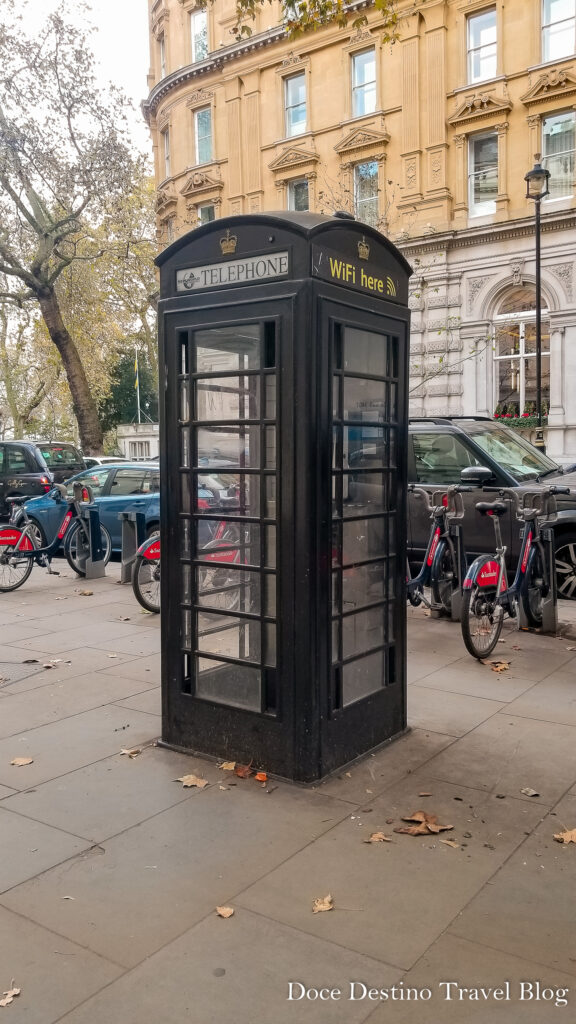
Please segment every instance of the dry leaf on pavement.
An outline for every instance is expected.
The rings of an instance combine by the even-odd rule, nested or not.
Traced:
[[[576,844],[576,828],[574,829],[565,831],[554,835],[554,839],[557,841],[565,844],[572,843]]]
[[[226,771],[234,771],[236,766],[236,761],[227,761],[219,765],[219,769]]]
[[[531,797],[536,797],[540,795],[538,792],[530,787],[523,787],[520,792],[525,795]]]
[[[0,1001],[0,1007],[4,1007],[8,1005],[12,1002],[14,998],[20,995],[22,989],[14,987],[14,978],[11,981],[11,986],[9,990],[3,993],[3,997]]]
[[[498,673],[508,670],[510,666],[510,662],[502,661],[490,661],[489,663],[492,671]]]
[[[89,590],[82,590],[77,593],[81,596],[93,596],[93,591]]]
[[[230,907],[224,907],[216,906],[216,911],[219,916],[226,919],[234,915],[234,909]]]
[[[373,832],[369,838],[363,840],[364,844],[365,843],[392,842],[392,839],[384,834],[383,832]]]
[[[328,911],[334,909],[334,901],[332,896],[329,893],[326,897],[313,899],[312,912],[316,913]]]
[[[180,781],[183,785],[183,787],[195,787],[202,789],[209,785],[208,781],[203,779],[199,777],[194,774],[190,774],[179,778],[177,781]]]
[[[247,778],[254,774],[254,770],[252,769],[251,764],[246,765],[236,764],[234,771],[235,775],[241,778]]]
[[[453,840],[440,839],[439,842],[452,848],[456,849],[460,848],[460,844],[457,842]]]
[[[423,811],[417,811],[401,819],[404,821],[414,823],[407,827],[398,827],[393,830],[397,833],[414,835],[435,834],[447,830],[451,830],[453,825],[439,825],[437,816]]]
[[[134,758],[138,756],[141,752],[141,748],[136,748],[128,749],[122,748],[119,755],[126,755],[130,758]]]
[[[15,757],[10,763],[11,765],[16,766],[25,766],[33,763],[33,759],[25,757]]]
[[[265,772],[257,772],[254,777],[256,781],[263,782],[267,782],[267,773]]]

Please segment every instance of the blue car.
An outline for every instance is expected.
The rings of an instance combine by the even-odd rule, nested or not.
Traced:
[[[65,484],[68,494],[72,496],[74,482],[78,481],[90,485],[99,510],[101,522],[110,534],[113,551],[121,551],[121,523],[117,514],[126,511],[141,511],[145,513],[147,536],[158,529],[160,520],[159,485],[159,467],[157,463],[120,463],[93,467],[71,477]],[[53,491],[43,497],[29,499],[25,505],[28,514],[34,525],[37,544],[44,546],[54,538],[64,514],[62,502],[57,500]]]

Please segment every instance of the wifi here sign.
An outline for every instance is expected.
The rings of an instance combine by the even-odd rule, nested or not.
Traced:
[[[402,301],[399,294],[400,290],[398,278],[385,273],[381,266],[377,266],[361,259],[343,259],[342,255],[318,246],[312,246],[312,274],[317,277],[392,301]]]

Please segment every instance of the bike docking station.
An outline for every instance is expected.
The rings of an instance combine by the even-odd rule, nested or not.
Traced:
[[[406,728],[406,473],[409,322],[408,295],[409,264],[382,234],[348,216],[284,212],[230,217],[203,225],[174,242],[155,261],[160,268],[159,343],[165,378],[160,389],[163,745],[223,760],[235,759],[296,782],[311,783],[339,769],[403,733]],[[209,486],[215,501],[200,497]]]
[[[74,500],[79,503],[79,515],[86,525],[86,536],[82,528],[78,530],[75,539],[77,547],[77,562],[83,576],[87,579],[94,579],[106,576],[106,569],[102,544],[99,513],[98,508],[93,502],[92,490],[86,485],[79,482],[74,482]],[[86,492],[88,496],[88,501],[84,500]]]
[[[131,583],[133,566],[139,548],[146,538],[145,513],[137,511],[118,512],[118,518],[121,523],[121,568],[120,583]]]

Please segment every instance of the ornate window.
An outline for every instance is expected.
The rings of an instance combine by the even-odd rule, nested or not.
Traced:
[[[285,79],[284,85],[285,91],[285,129],[286,137],[291,137],[303,134],[306,130],[307,119],[306,86],[305,73],[301,73]]]
[[[166,62],[166,48],[165,39],[164,35],[161,35],[158,40],[159,52],[160,76],[162,78],[166,76],[167,65]]]
[[[480,216],[496,212],[496,199],[498,192],[498,137],[496,132],[479,135],[474,135],[469,138],[468,167],[469,195],[469,211],[471,216]]]
[[[195,111],[194,116],[195,150],[196,163],[199,164],[210,162],[213,158],[212,147],[212,115],[210,106]]]
[[[287,187],[288,199],[288,209],[295,211],[309,211],[309,188],[307,179],[296,179],[289,182]]]
[[[503,301],[493,322],[494,352],[494,409],[503,417],[521,416],[536,412],[536,298],[534,289],[527,286],[513,289]],[[550,396],[550,370],[549,325],[547,318],[547,308],[544,301],[541,326],[542,386],[542,402],[544,411],[548,409]]]
[[[206,10],[198,10],[192,12],[190,16],[191,49],[192,63],[206,59],[208,52],[208,33],[207,14]]]
[[[375,227],[378,221],[378,161],[370,161],[363,163],[356,164],[354,168],[354,203],[355,215],[358,220]]]
[[[497,70],[497,18],[496,9],[495,8],[467,17],[467,48],[468,84],[486,80],[495,77]]]
[[[543,156],[542,163],[550,172],[549,186],[550,193],[547,198],[551,200],[573,196],[574,187],[576,134],[576,116],[573,110],[548,117],[543,120]]]
[[[169,128],[167,128],[161,132],[162,146],[163,168],[164,173],[162,177],[166,178],[170,177],[170,133]]]
[[[575,53],[576,0],[543,0],[542,29],[542,57],[543,61],[557,60]]]
[[[372,113],[376,110],[376,61],[374,48],[352,55],[352,115],[356,117]]]
[[[197,215],[199,224],[207,224],[215,219],[215,207],[214,203],[205,203],[197,205]]]

